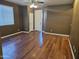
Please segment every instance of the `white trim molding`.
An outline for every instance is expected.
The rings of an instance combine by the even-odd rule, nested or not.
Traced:
[[[26,32],[28,31],[21,31],[21,33],[30,33],[30,31]]]
[[[30,33],[26,31],[21,31],[19,32],[18,32],[11,34],[1,37],[2,39],[12,36],[22,33]]]
[[[69,35],[63,34],[52,33],[43,31],[43,33],[47,34],[54,35],[64,36],[69,37]]]
[[[43,31],[43,33],[53,35],[64,36],[69,37],[69,35],[61,34],[52,33]],[[71,51],[71,52],[73,59],[75,59],[75,56],[73,51],[72,46],[70,42],[70,40],[68,40]]]
[[[8,35],[1,37],[2,39],[12,36],[22,33],[23,32],[19,32],[15,33]]]
[[[70,42],[70,40],[68,40],[71,51],[73,59],[75,59],[75,56],[73,51],[72,46]]]

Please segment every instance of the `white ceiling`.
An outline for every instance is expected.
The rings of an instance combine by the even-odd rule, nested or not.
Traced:
[[[66,4],[70,4],[74,1],[72,0],[46,0],[46,4],[49,5],[55,5]]]
[[[40,1],[45,2],[46,5],[55,5],[66,4],[70,4],[74,1],[72,0],[37,0]],[[6,0],[10,2],[11,2],[22,5],[28,5],[31,0]]]

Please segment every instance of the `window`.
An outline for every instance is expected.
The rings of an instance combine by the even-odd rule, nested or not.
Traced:
[[[0,26],[13,25],[14,23],[14,18],[13,7],[2,5],[0,5]]]

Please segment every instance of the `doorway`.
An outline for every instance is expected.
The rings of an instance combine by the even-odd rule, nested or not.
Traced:
[[[42,31],[42,26],[43,14],[43,10],[41,9],[39,10],[35,10],[35,30],[38,31]],[[33,31],[33,13],[29,13],[29,31]]]
[[[35,13],[35,30],[40,31],[42,31],[42,23],[43,15],[43,11],[41,10],[36,10]]]

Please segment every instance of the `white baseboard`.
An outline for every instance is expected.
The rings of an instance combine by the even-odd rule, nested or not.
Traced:
[[[15,33],[8,35],[1,37],[2,39],[15,35],[22,33],[23,32],[19,32]]]
[[[43,33],[53,35],[64,36],[69,37],[69,35],[61,34],[51,33],[43,31]],[[71,51],[73,58],[74,59],[75,59],[74,53],[72,47],[71,42],[70,44],[70,40],[68,40]]]
[[[70,40],[68,40],[71,51],[73,59],[75,59],[75,56],[73,51],[72,46],[70,42]]]
[[[25,31],[21,31],[21,33],[31,33],[28,31],[29,32]]]
[[[26,31],[25,31],[21,31],[19,32],[8,35],[1,37],[2,39],[5,38],[15,35],[22,33],[31,33]],[[69,35],[59,34],[46,32],[44,30],[43,33],[53,35],[65,36],[69,37]]]
[[[52,33],[43,31],[43,33],[53,35],[64,36],[69,37],[69,35],[62,34]]]
[[[22,33],[30,33],[26,31],[21,31],[19,32],[18,32],[11,34],[1,37],[2,39],[12,36]]]

